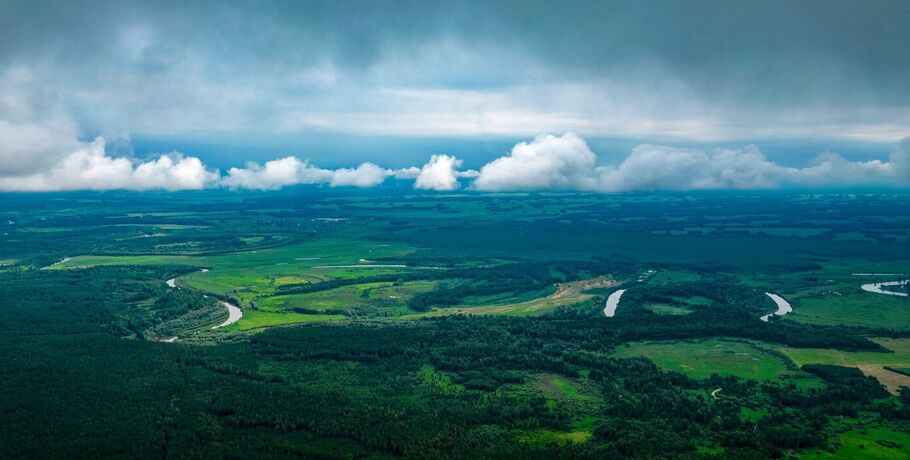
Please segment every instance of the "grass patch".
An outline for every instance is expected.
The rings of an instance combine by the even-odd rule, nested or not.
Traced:
[[[833,454],[828,452],[818,451],[803,454],[799,458],[806,459],[839,459],[862,460],[868,459],[903,460],[910,459],[910,434],[901,432],[885,427],[874,427],[863,429],[857,429],[842,433],[839,437],[841,445]]]
[[[411,317],[436,316],[442,316],[456,314],[523,316],[538,316],[552,311],[560,306],[581,302],[593,298],[592,291],[614,286],[618,283],[607,277],[598,277],[593,279],[564,283],[559,283],[551,294],[531,300],[490,305],[466,306],[443,308],[419,315],[415,315]]]
[[[253,310],[247,309],[240,320],[233,324],[224,328],[228,330],[248,330],[276,326],[341,320],[347,318],[342,315],[315,315],[295,313],[281,313]]]
[[[446,373],[435,370],[432,366],[424,365],[417,373],[420,382],[438,392],[445,394],[462,394],[465,390],[465,386],[453,382],[451,376]]]
[[[876,352],[852,352],[830,349],[800,349],[781,346],[779,350],[800,366],[807,364],[829,364],[859,368],[864,374],[875,377],[889,389],[892,393],[896,393],[901,386],[910,386],[910,376],[885,368],[904,369],[910,368],[910,339],[877,338],[873,340],[892,351],[892,353]]]
[[[664,304],[648,304],[643,307],[659,315],[673,315],[675,316],[688,314],[692,312],[690,309],[682,307],[672,305]]]
[[[438,282],[430,281],[414,281],[397,285],[393,283],[367,283],[344,286],[329,290],[303,294],[294,294],[269,297],[257,302],[258,308],[268,311],[290,311],[296,309],[303,309],[321,311],[344,310],[353,310],[372,314],[395,315],[416,313],[407,307],[407,301],[417,294],[430,291],[435,288]]]
[[[635,342],[619,348],[614,352],[614,357],[646,357],[665,370],[681,372],[693,378],[704,379],[715,373],[719,375],[731,375],[746,379],[753,379],[761,381],[781,380],[794,378],[810,380],[814,380],[803,373],[790,370],[784,360],[773,354],[763,351],[747,342],[721,339],[710,339],[694,341]]]

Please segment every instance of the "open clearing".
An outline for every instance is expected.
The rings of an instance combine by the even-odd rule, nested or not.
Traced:
[[[829,364],[859,368],[864,374],[876,377],[891,393],[896,393],[901,385],[910,387],[910,376],[886,370],[885,366],[896,368],[910,367],[910,339],[900,339],[880,338],[875,341],[894,353],[862,352],[851,352],[829,349],[803,349],[787,347],[779,347],[779,350],[800,366],[807,364]]]
[[[645,304],[644,308],[651,311],[656,314],[661,315],[668,315],[675,316],[684,315],[692,313],[692,310],[687,308],[673,305],[665,304]]]
[[[789,379],[801,386],[821,384],[818,379],[800,371],[790,369],[784,360],[746,341],[718,339],[705,340],[646,342],[635,342],[617,348],[612,356],[621,358],[638,357],[646,357],[665,370],[681,372],[695,379],[704,379],[715,373],[719,375],[731,375],[746,379],[752,379],[763,381]]]
[[[257,302],[257,307],[264,311],[293,311],[297,309],[302,309],[320,311],[358,309],[368,310],[381,315],[399,315],[416,313],[407,307],[407,302],[416,294],[431,291],[439,283],[431,281],[414,281],[400,284],[386,282],[380,283],[367,283],[344,286],[338,288],[303,294],[294,294],[269,297]]]
[[[318,315],[294,313],[281,313],[267,312],[255,310],[247,310],[241,320],[225,328],[227,330],[248,330],[276,326],[342,320],[347,319],[346,316],[329,314],[323,315]]]
[[[619,282],[607,277],[599,277],[591,279],[557,284],[557,291],[548,296],[528,301],[515,303],[495,305],[452,307],[448,308],[437,309],[427,313],[415,315],[409,317],[428,317],[458,314],[521,316],[534,316],[549,312],[560,306],[573,304],[593,298],[593,295],[585,292],[594,289],[615,287]]]
[[[815,459],[876,460],[880,459],[891,460],[910,460],[910,434],[883,427],[870,427],[863,429],[856,429],[842,433],[839,437],[841,445],[833,454],[820,450],[807,451],[798,457],[804,459]]]

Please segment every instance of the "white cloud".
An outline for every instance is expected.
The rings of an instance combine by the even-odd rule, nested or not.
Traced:
[[[597,168],[595,172],[597,179],[595,189],[602,191],[648,190],[695,190],[718,189],[757,189],[774,187],[792,171],[767,160],[757,147],[751,145],[741,149],[723,149],[710,152],[651,145],[641,145],[634,148],[630,155],[619,165]]]
[[[414,188],[418,189],[444,191],[454,190],[460,187],[458,177],[474,177],[480,174],[476,171],[459,171],[456,169],[462,166],[462,160],[448,155],[433,155],[428,162],[421,168],[414,184]]]
[[[483,166],[472,187],[478,190],[489,191],[522,190],[551,190],[555,189],[572,190],[586,190],[594,187],[593,169],[597,157],[589,148],[582,138],[572,133],[567,133],[562,136],[540,135],[530,143],[524,142],[515,145],[508,156],[501,157]]]
[[[409,167],[407,168],[403,168],[395,171],[394,176],[397,179],[416,179],[421,172],[421,168],[413,167]]]
[[[272,190],[287,186],[301,184],[328,184],[333,187],[345,186],[370,187],[378,185],[385,181],[387,177],[392,176],[400,178],[407,178],[416,174],[417,168],[409,168],[397,170],[384,169],[372,163],[364,163],[354,168],[340,168],[335,170],[318,168],[293,156],[289,156],[281,159],[269,161],[262,166],[256,163],[248,163],[245,168],[231,168],[221,182],[223,186],[233,189],[240,188],[262,190]]]
[[[387,170],[380,167],[372,163],[367,162],[360,165],[356,168],[343,168],[335,170],[332,175],[330,182],[331,187],[342,186],[371,187],[381,184],[389,176],[395,174],[395,171]]]
[[[906,138],[897,145],[888,160],[851,161],[831,152],[820,153],[808,166],[800,168],[783,166],[767,159],[756,146],[708,151],[647,144],[636,146],[623,161],[615,165],[597,166],[597,157],[580,136],[568,132],[562,136],[540,135],[531,141],[516,144],[509,154],[489,162],[478,171],[470,170],[461,171],[462,160],[450,155],[434,155],[420,168],[386,169],[368,161],[354,168],[322,169],[291,155],[262,164],[249,163],[243,168],[231,168],[223,178],[217,170],[210,170],[197,158],[174,152],[143,161],[110,152],[105,138],[99,137],[90,143],[60,136],[63,145],[76,145],[69,153],[61,151],[62,147],[52,148],[47,156],[26,165],[9,166],[0,162],[0,191],[124,190],[186,190],[222,186],[231,189],[272,190],[296,184],[322,184],[330,186],[374,187],[390,178],[415,180],[414,189],[448,191],[462,187],[459,178],[475,178],[469,188],[481,191],[523,191],[566,190],[600,192],[617,192],[643,190],[742,190],[792,187],[910,186],[910,138]],[[9,154],[4,149],[10,140],[0,140],[0,154]],[[18,138],[24,149],[45,148],[32,146]]]
[[[739,149],[718,149],[710,152],[646,144],[635,147],[629,156],[618,165],[595,167],[596,156],[579,136],[569,133],[559,137],[550,135],[539,136],[531,142],[517,144],[509,155],[496,159],[483,167],[471,188],[484,191],[575,190],[581,191],[614,192],[641,190],[668,190],[765,189],[791,186],[799,187],[875,185],[910,185],[910,137],[901,142],[886,163],[879,160],[853,162],[831,152],[820,154],[809,167],[801,168],[785,167],[767,159],[757,147],[752,145]]]
[[[44,171],[25,174],[0,174],[0,191],[46,191],[123,189],[132,190],[150,190],[154,189],[175,190],[203,189],[218,181],[219,172],[207,170],[200,160],[194,157],[184,157],[178,153],[164,154],[155,160],[144,162],[135,162],[129,158],[109,156],[105,151],[105,139],[100,137],[91,142],[83,144],[75,151],[67,155]]]
[[[326,183],[332,180],[332,171],[318,168],[310,165],[306,162],[292,156],[266,162],[264,166],[252,162],[247,164],[245,168],[231,168],[221,182],[225,186],[232,189],[240,188],[262,190],[273,190],[289,185]]]
[[[0,191],[108,190],[113,189],[147,190],[154,189],[174,190],[201,189],[216,183],[219,178],[218,171],[208,171],[198,158],[186,157],[176,152],[162,155],[150,161],[139,161],[123,156],[113,156],[106,151],[107,141],[101,136],[90,142],[80,142],[77,124],[32,72],[24,68],[12,68],[0,75]]]

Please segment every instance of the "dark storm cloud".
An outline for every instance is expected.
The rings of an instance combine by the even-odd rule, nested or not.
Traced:
[[[727,140],[777,138],[836,138],[889,143],[905,136],[910,120],[910,91],[904,80],[910,73],[910,2],[818,0],[790,1],[504,1],[482,2],[420,1],[270,1],[250,2],[22,1],[0,0],[0,96],[0,130],[64,133],[79,131],[83,139],[100,134],[158,136],[214,136],[230,133],[250,138],[279,133],[325,132],[407,136],[522,136],[571,130],[587,136],[649,139]]]
[[[325,58],[352,67],[369,67],[389,52],[404,53],[426,41],[448,36],[470,48],[502,45],[568,71],[590,75],[623,73],[640,65],[657,64],[706,92],[758,93],[780,99],[818,95],[826,89],[837,90],[839,97],[863,96],[894,104],[910,99],[904,80],[910,71],[910,3],[899,1],[860,2],[839,0],[789,1],[690,1],[655,0],[643,2],[616,1],[584,2],[527,1],[466,3],[430,1],[374,2],[369,1],[159,2],[3,2],[0,8],[0,55],[6,60],[54,59],[73,67],[103,62],[116,67],[124,27],[147,27],[156,33],[155,43],[142,64],[148,73],[168,64],[168,55],[189,49],[217,67],[271,66],[291,68]]]

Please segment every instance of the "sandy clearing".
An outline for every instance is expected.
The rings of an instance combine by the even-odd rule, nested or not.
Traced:
[[[791,304],[784,299],[778,295],[770,292],[765,292],[765,294],[773,300],[778,307],[777,311],[771,314],[765,315],[760,318],[763,322],[768,322],[772,315],[783,316],[793,311]]]
[[[166,283],[169,287],[174,288],[176,288],[176,278],[173,278],[168,280],[167,279]]]
[[[861,370],[864,375],[871,376],[877,379],[880,383],[884,385],[891,394],[898,395],[900,387],[910,387],[910,377],[902,374],[885,369],[881,366],[877,365],[860,365],[856,367]]]

